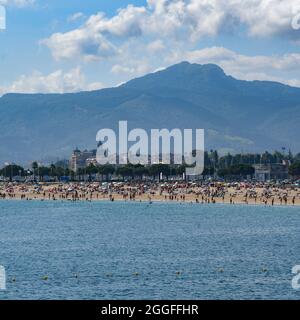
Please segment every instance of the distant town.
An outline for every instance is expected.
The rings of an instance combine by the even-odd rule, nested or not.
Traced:
[[[174,181],[191,180],[206,180],[237,181],[252,180],[262,182],[268,181],[298,180],[300,179],[300,153],[293,155],[291,151],[285,151],[265,152],[261,154],[229,154],[220,156],[216,150],[205,151],[205,169],[201,176],[186,177],[185,174],[186,165],[165,164],[158,160],[157,163],[145,166],[141,165],[98,165],[96,158],[96,150],[79,150],[77,147],[72,153],[69,160],[62,160],[47,166],[36,161],[32,163],[30,167],[26,168],[14,163],[5,163],[4,167],[0,170],[0,181],[13,181],[26,182],[30,181],[45,182],[96,181],[100,181],[163,180],[170,180]]]

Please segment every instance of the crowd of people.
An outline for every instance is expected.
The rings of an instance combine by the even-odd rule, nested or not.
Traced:
[[[269,183],[247,182],[228,183],[222,182],[191,182],[180,181],[176,182],[138,182],[80,183],[0,183],[0,199],[5,200],[11,199],[16,200],[38,200],[47,201],[51,200],[55,201],[59,200],[72,201],[85,201],[106,200],[113,201],[117,200],[130,201],[169,201],[203,203],[254,204],[273,205],[300,205],[300,186],[294,183]]]

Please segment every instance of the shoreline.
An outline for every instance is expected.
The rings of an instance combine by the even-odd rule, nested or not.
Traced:
[[[166,204],[189,205],[208,205],[213,206],[213,205],[236,206],[240,206],[265,207],[275,207],[279,208],[286,207],[284,208],[300,207],[299,201],[294,204],[290,203],[286,204],[281,204],[277,202],[272,203],[268,203],[250,202],[246,203],[243,201],[236,201],[232,203],[229,201],[201,202],[197,202],[196,199],[192,200],[192,199],[184,201],[175,201],[160,199],[155,198],[150,201],[146,199],[126,200],[119,197],[115,197],[113,201],[108,198],[90,199],[75,200],[69,199],[46,199],[39,197],[35,197],[26,199],[16,198],[12,198],[0,199],[0,204],[3,202],[29,202],[64,203],[99,203],[104,202],[111,203],[115,202],[120,203],[133,203],[137,204],[141,203],[146,204]]]

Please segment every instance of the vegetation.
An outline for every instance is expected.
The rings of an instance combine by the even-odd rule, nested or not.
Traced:
[[[295,176],[300,177],[300,161],[295,163],[294,163],[290,166],[289,170],[289,174],[292,176]]]
[[[4,177],[11,180],[14,177],[21,177],[19,178],[29,177],[42,181],[48,179],[56,180],[69,179],[71,180],[76,178],[81,180],[86,179],[91,179],[96,175],[103,180],[110,180],[112,175],[121,179],[137,179],[141,180],[144,177],[155,179],[159,178],[161,174],[165,177],[178,176],[182,176],[187,166],[183,165],[175,165],[157,164],[149,166],[136,165],[114,166],[110,165],[98,166],[92,164],[85,168],[80,168],[76,173],[68,169],[68,161],[61,161],[49,166],[42,166],[37,162],[33,162],[30,169],[25,170],[23,167],[15,164],[9,164],[0,170],[0,176]],[[253,166],[256,164],[269,164],[282,163],[283,160],[288,160],[291,164],[289,171],[290,175],[295,177],[300,176],[300,154],[293,156],[291,152],[284,154],[277,151],[273,153],[265,152],[262,154],[237,154],[233,155],[229,154],[220,157],[217,151],[212,150],[209,152],[205,152],[205,168],[203,174],[205,176],[218,176],[224,178],[253,176],[255,170]]]
[[[6,166],[1,170],[0,171],[0,175],[4,177],[9,178],[11,181],[13,177],[18,176],[24,176],[25,174],[25,169],[20,166],[13,164],[11,164]]]
[[[230,167],[225,169],[221,169],[218,171],[218,175],[221,177],[232,176],[239,176],[243,177],[252,176],[255,172],[255,170],[253,166],[245,164],[241,164],[237,165],[234,165]]]

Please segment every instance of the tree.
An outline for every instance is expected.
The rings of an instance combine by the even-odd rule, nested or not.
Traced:
[[[53,164],[51,164],[50,167],[50,176],[52,177],[56,176],[55,175],[56,166]]]
[[[230,173],[229,169],[223,168],[221,169],[219,169],[218,172],[218,176],[223,178],[230,175]]]
[[[234,175],[238,175],[242,176],[253,175],[255,173],[255,169],[250,165],[240,164],[241,165],[236,165],[231,167],[230,170],[231,174]]]
[[[97,174],[99,169],[93,164],[90,164],[86,169],[86,173],[90,175]]]
[[[39,168],[39,174],[41,177],[50,176],[50,171],[51,171],[49,167],[45,167],[43,166]]]
[[[66,169],[62,167],[57,167],[56,165],[55,172],[55,176],[58,178],[60,178],[66,175]]]
[[[37,162],[33,162],[32,165],[33,172],[34,178],[35,180],[36,171],[39,167],[39,166]]]
[[[115,170],[114,166],[110,165],[102,165],[104,166],[99,166],[98,169],[98,173],[102,175],[102,176],[106,176],[106,181],[110,180],[109,179],[109,175],[110,175],[114,174]]]
[[[133,166],[129,165],[124,166],[120,167],[119,167],[116,172],[117,175],[122,176],[122,177],[124,181],[125,177],[129,177],[133,178],[134,174],[134,170]]]
[[[270,153],[266,151],[266,152],[261,155],[261,161],[263,164],[267,164],[274,163],[274,160],[272,154],[270,154]]]
[[[292,176],[300,176],[300,162],[296,162],[290,166],[289,170],[289,174]]]
[[[168,177],[170,174],[170,166],[165,164],[156,164],[149,167],[149,173],[154,179],[162,173],[163,175]]]
[[[139,164],[134,166],[134,176],[136,176],[140,178],[141,181],[144,175],[149,175],[149,169],[144,166]]]
[[[300,162],[300,153],[299,153],[294,157],[294,161],[299,162]]]
[[[221,177],[232,176],[245,176],[252,175],[255,173],[255,169],[250,165],[243,164],[239,164],[237,165],[233,165],[226,169],[225,168],[218,171],[218,175]]]
[[[282,162],[284,159],[284,155],[278,151],[275,151],[273,155],[274,164],[275,163],[282,163]]]
[[[176,173],[177,175],[181,175],[182,176],[186,171],[187,166],[186,165],[182,165],[176,168]]]
[[[1,175],[7,178],[10,178],[11,181],[14,176],[23,176],[25,173],[25,171],[23,167],[13,164],[12,164],[4,167],[0,172]]]
[[[214,175],[215,171],[214,167],[205,167],[203,173],[201,173],[205,176],[209,176]]]

